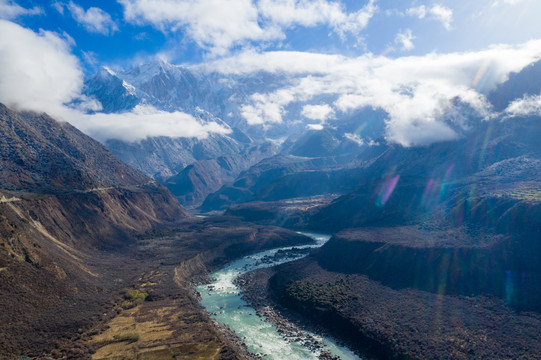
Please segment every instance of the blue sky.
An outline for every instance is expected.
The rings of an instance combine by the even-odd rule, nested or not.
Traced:
[[[420,1],[416,0],[398,1],[394,0],[364,1],[317,0],[313,1],[291,0],[219,0],[197,1],[198,6],[181,6],[194,1],[181,1],[165,0],[153,2],[139,0],[101,1],[78,0],[70,1],[0,0],[0,6],[19,6],[24,9],[40,10],[26,14],[22,11],[19,16],[7,16],[6,10],[3,17],[35,31],[42,29],[69,35],[74,41],[73,53],[80,58],[87,72],[93,72],[97,65],[104,64],[124,66],[161,56],[173,63],[197,63],[233,54],[248,48],[255,48],[261,51],[290,50],[358,56],[367,52],[394,57],[463,51],[475,51],[497,44],[518,44],[541,37],[538,17],[541,12],[541,2],[536,0]],[[246,26],[253,20],[263,33],[253,37],[249,29],[245,32],[235,32],[235,28]],[[358,20],[336,19],[353,15],[364,9],[366,14],[366,24],[359,24]],[[218,22],[223,20],[231,26],[211,28],[204,22]],[[209,30],[219,33],[209,41],[201,33]],[[227,12],[230,7],[236,7],[235,11]],[[100,16],[89,16],[92,11]],[[333,9],[322,16],[326,9]],[[297,10],[298,15],[290,15]]]
[[[537,0],[255,0],[52,0],[0,0],[0,102],[22,109],[46,112],[62,120],[69,121],[90,135],[134,141],[149,136],[190,134],[200,136],[225,130],[214,124],[205,124],[179,109],[173,113],[165,113],[159,109],[140,107],[120,116],[99,113],[101,104],[83,95],[84,78],[104,65],[117,70],[159,59],[205,71],[217,71],[225,76],[263,71],[285,73],[289,82],[284,87],[270,93],[254,93],[244,99],[235,115],[243,119],[249,125],[268,127],[285,122],[302,120],[310,128],[323,128],[345,115],[366,106],[383,110],[388,116],[385,120],[387,140],[409,146],[456,138],[459,134],[448,125],[449,120],[459,127],[467,128],[464,118],[453,106],[458,98],[478,117],[486,119],[527,114],[541,115],[541,95],[519,99],[501,114],[496,114],[486,99],[486,93],[507,79],[509,74],[541,59],[541,28],[538,17],[541,12],[541,1]],[[295,104],[302,110],[297,114],[289,114],[287,109]],[[75,98],[80,109],[68,106]]]

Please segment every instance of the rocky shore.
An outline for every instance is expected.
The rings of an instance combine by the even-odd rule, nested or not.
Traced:
[[[339,360],[340,358],[323,349],[324,345],[321,339],[318,335],[324,335],[328,336],[324,329],[313,324],[307,323],[304,319],[282,307],[271,299],[268,289],[268,281],[275,272],[273,268],[268,268],[249,272],[241,276],[235,280],[235,284],[242,289],[243,294],[242,298],[257,311],[257,315],[264,318],[277,328],[278,332],[282,335],[287,342],[296,342],[305,346],[313,352],[319,352],[319,359],[324,360]],[[310,333],[302,329],[307,329]]]

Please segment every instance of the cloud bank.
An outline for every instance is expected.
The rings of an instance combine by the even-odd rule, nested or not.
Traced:
[[[124,19],[128,22],[139,25],[149,24],[165,32],[182,31],[201,47],[210,51],[213,56],[226,55],[232,47],[248,45],[252,42],[280,41],[286,38],[283,30],[297,26],[310,27],[325,25],[342,37],[348,34],[357,35],[365,28],[378,9],[375,4],[376,0],[370,0],[357,12],[347,12],[341,3],[327,0],[262,0],[258,1],[246,0],[229,0],[225,7],[222,0],[163,0],[155,2],[144,0],[118,0],[124,7]]]
[[[78,96],[83,83],[83,75],[80,69],[78,59],[71,53],[70,40],[56,33],[46,31],[34,32],[9,21],[0,20],[0,74],[0,100],[10,106],[27,110],[44,111],[54,114],[59,113],[64,103],[68,102]]]
[[[0,84],[0,102],[17,109],[47,113],[59,120],[70,122],[84,132],[102,141],[113,138],[129,141],[137,141],[150,136],[195,137],[204,138],[210,133],[226,133],[231,130],[211,121],[203,121],[182,112],[167,113],[148,106],[140,106],[129,112],[121,114],[85,114],[84,110],[88,109],[99,110],[100,105],[90,99],[85,99],[81,94],[83,75],[77,58],[71,52],[71,40],[53,32],[43,31],[37,33],[8,21],[0,20]],[[65,105],[76,99],[84,101],[75,108]]]
[[[179,111],[173,112],[169,112],[161,111],[149,105],[138,105],[132,111],[118,114],[109,114],[99,113],[90,115],[77,112],[70,112],[70,123],[89,135],[101,141],[105,141],[111,139],[116,139],[128,142],[136,142],[149,137],[167,136],[170,137],[185,137],[206,138],[211,133],[226,134],[232,131],[228,128],[211,121],[207,122],[198,119],[191,115]]]
[[[388,114],[386,136],[388,141],[398,143],[405,146],[424,145],[434,142],[456,138],[458,134],[452,127],[456,126],[467,127],[459,112],[455,111],[456,99],[471,108],[479,118],[490,118],[492,110],[484,94],[506,80],[509,72],[517,72],[529,64],[541,58],[541,39],[518,46],[495,46],[483,51],[404,57],[395,59],[369,54],[354,58],[342,56],[291,52],[246,53],[230,58],[213,62],[204,66],[205,71],[216,71],[226,74],[240,74],[261,71],[286,74],[292,79],[290,85],[269,93],[257,93],[252,95],[249,102],[243,106],[241,114],[249,124],[270,124],[283,122],[289,105],[297,103],[302,104],[322,95],[332,99],[327,104],[327,114],[334,113],[337,119],[351,111],[365,107],[380,108]],[[315,120],[322,108],[308,108],[302,115]],[[325,116],[320,116],[321,121],[327,120]]]

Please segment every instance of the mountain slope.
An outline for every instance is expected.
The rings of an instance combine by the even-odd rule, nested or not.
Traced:
[[[496,111],[504,111],[512,101],[530,95],[537,95],[541,93],[541,87],[538,80],[541,76],[541,60],[528,66],[517,73],[511,73],[507,81],[499,85],[486,96],[494,107]]]
[[[122,278],[126,276],[115,272],[115,262],[127,261],[123,254],[103,253],[102,249],[118,249],[134,242],[136,235],[155,228],[172,224],[187,216],[177,200],[164,188],[139,171],[123,163],[100,144],[66,123],[60,123],[44,114],[22,113],[11,110],[0,104],[0,218],[0,302],[3,308],[0,318],[0,350],[15,357],[22,354],[24,349],[33,354],[52,346],[51,339],[59,340],[68,333],[74,334],[78,328],[94,321],[113,290],[120,285],[114,283],[114,276]],[[31,340],[27,334],[34,334]]]
[[[186,206],[197,206],[201,205],[208,195],[218,190],[224,185],[234,181],[241,172],[253,165],[266,158],[270,157],[277,152],[277,147],[270,143],[259,145],[253,145],[238,153],[234,154],[220,156],[216,158],[196,161],[186,167],[176,175],[171,177],[164,182],[165,186]]]
[[[245,170],[260,160],[276,153],[276,149],[273,144],[266,141],[258,131],[252,132],[252,137],[246,135],[240,128],[245,130],[249,129],[244,122],[240,121],[239,108],[242,100],[258,89],[269,84],[257,77],[239,80],[222,78],[215,74],[202,74],[195,70],[158,61],[118,72],[103,68],[85,82],[85,95],[100,102],[104,113],[120,113],[132,110],[136,105],[151,106],[164,111],[180,111],[193,115],[196,119],[215,122],[232,131],[228,134],[209,133],[205,138],[185,137],[149,137],[137,142],[130,142],[114,139],[107,139],[104,143],[119,158],[162,183],[173,177],[168,186],[183,204],[189,206],[200,205],[207,195],[235,178],[241,171]],[[196,180],[198,178],[212,178],[212,182]],[[187,175],[194,172],[194,167],[199,176]]]
[[[484,198],[511,198],[518,202],[526,200],[512,194],[521,191],[536,193],[539,189],[539,180],[541,153],[536,140],[541,134],[541,129],[538,125],[539,119],[534,117],[491,121],[479,123],[466,138],[451,142],[439,143],[423,148],[403,148],[399,146],[391,146],[386,152],[367,168],[359,179],[360,187],[355,191],[336,200],[326,208],[320,209],[311,222],[327,229],[339,229],[379,223],[405,223],[413,221],[428,221],[431,213],[433,218],[444,216],[451,222],[449,207],[460,206],[466,201],[478,200]],[[444,211],[443,215],[438,210]]]

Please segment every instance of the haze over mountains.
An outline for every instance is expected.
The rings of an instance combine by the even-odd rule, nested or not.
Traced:
[[[226,131],[222,133],[211,132],[204,136],[158,137],[154,136],[133,140],[102,137],[102,141],[120,158],[165,184],[188,206],[200,206],[210,194],[204,210],[221,209],[232,203],[259,200],[280,200],[286,198],[330,194],[342,194],[354,188],[347,183],[358,183],[359,170],[377,159],[385,152],[399,154],[418,151],[433,152],[426,147],[433,142],[441,142],[436,131],[432,140],[428,137],[417,151],[392,144],[392,126],[387,111],[369,106],[353,111],[325,115],[317,121],[311,120],[305,109],[324,111],[323,105],[314,105],[314,98],[298,98],[280,112],[281,122],[259,124],[250,122],[246,114],[247,105],[255,97],[278,92],[299,79],[282,73],[260,71],[251,73],[230,74],[194,67],[174,66],[161,61],[119,72],[103,69],[85,81],[85,96],[103,103],[103,113],[126,113],[142,107],[151,106],[160,111],[181,112],[193,117],[202,123],[214,123]],[[485,95],[489,102],[484,106],[491,112],[483,114],[459,97],[452,100],[444,111],[436,115],[434,122],[441,124],[453,135],[444,141],[451,148],[455,147],[461,152],[482,148],[481,138],[485,132],[493,128],[503,133],[522,120],[512,106],[541,90],[528,79],[536,76],[537,62],[516,73],[511,73],[508,80],[488,89]],[[456,154],[453,164],[449,161],[446,166],[457,165],[455,172],[470,176],[493,163],[466,165],[464,154]],[[529,143],[512,153],[498,152],[499,161],[535,152],[533,144]],[[308,179],[311,175],[320,179],[314,190],[301,184],[303,175]],[[382,174],[399,160],[380,161],[379,170]],[[316,99],[318,103],[334,102],[338,98],[331,94]],[[286,187],[295,172],[298,191]],[[277,189],[265,189],[261,182],[281,183]],[[511,141],[521,141],[531,133],[526,130]],[[428,169],[442,164],[432,164],[423,160],[423,165]],[[348,174],[342,182],[334,177],[341,173]],[[257,175],[257,179],[247,180],[251,172]],[[272,170],[274,175],[268,177],[261,174]],[[413,176],[420,175],[423,170],[419,168]],[[442,160],[432,155],[435,162]],[[531,125],[535,131],[535,120]],[[276,195],[263,195],[270,192]]]

